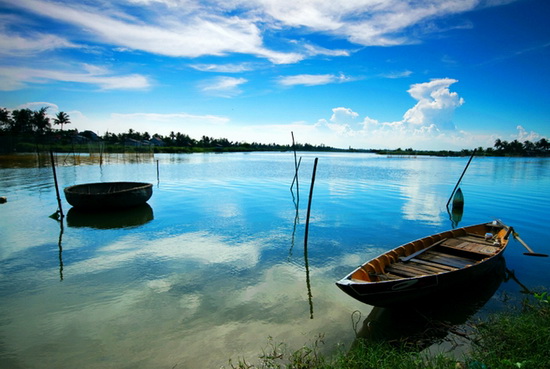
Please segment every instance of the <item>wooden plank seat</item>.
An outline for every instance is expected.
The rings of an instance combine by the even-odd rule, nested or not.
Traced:
[[[500,250],[500,246],[494,246],[492,242],[487,242],[485,241],[472,239],[468,237],[461,238],[454,239],[450,239],[442,243],[441,242],[441,246],[464,251],[471,253],[481,254],[486,256],[490,256],[495,254]]]
[[[422,264],[433,267],[439,269],[443,271],[453,271],[459,269],[459,268],[434,262],[432,261],[424,260],[416,258],[414,258],[409,261],[415,263]]]
[[[415,277],[433,273],[428,270],[424,269],[420,267],[413,265],[409,263],[395,263],[386,267],[384,271],[394,274],[401,275],[409,277]]]
[[[436,263],[455,268],[459,269],[477,263],[477,260],[449,254],[444,254],[439,252],[429,251],[422,254],[417,257],[418,259]]]

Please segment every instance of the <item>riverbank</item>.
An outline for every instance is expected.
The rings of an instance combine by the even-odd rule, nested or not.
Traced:
[[[550,343],[550,306],[547,293],[536,294],[524,300],[521,306],[491,315],[483,321],[469,322],[469,332],[465,337],[470,343],[469,351],[457,357],[451,353],[431,353],[427,350],[419,351],[420,345],[402,342],[374,342],[359,338],[348,351],[338,350],[334,356],[327,356],[320,353],[320,349],[323,344],[322,337],[318,337],[313,343],[293,351],[282,344],[275,344],[270,340],[267,347],[257,360],[245,359],[229,360],[229,367],[233,369],[273,369],[277,368],[330,369],[355,369],[374,368],[411,369],[427,368],[448,369],[505,369],[509,368],[536,369],[550,368],[550,358],[548,354],[548,347]]]

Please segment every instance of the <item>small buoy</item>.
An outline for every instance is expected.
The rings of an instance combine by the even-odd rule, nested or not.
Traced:
[[[7,198],[3,196],[1,197],[0,198],[0,203],[5,203],[7,202]]]

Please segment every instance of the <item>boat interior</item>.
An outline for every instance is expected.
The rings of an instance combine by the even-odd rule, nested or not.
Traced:
[[[473,265],[497,254],[507,243],[507,229],[489,224],[473,227],[456,229],[407,243],[379,256],[363,265],[351,274],[351,280],[359,282],[375,282],[408,278],[417,278],[423,276],[444,273],[464,268]]]

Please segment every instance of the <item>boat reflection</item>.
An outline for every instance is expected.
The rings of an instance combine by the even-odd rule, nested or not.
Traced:
[[[153,210],[149,204],[146,203],[136,207],[126,209],[92,212],[79,210],[78,208],[71,208],[68,212],[66,218],[68,227],[86,227],[100,229],[108,229],[134,227],[142,225],[147,223],[154,219]]]
[[[447,210],[453,229],[458,227],[458,225],[462,219],[464,210],[464,196],[462,191],[459,187],[452,201],[452,206],[450,212],[447,206]]]
[[[454,208],[454,206],[449,214],[449,218],[451,221],[452,227],[453,229],[458,227],[458,225],[462,219],[464,210],[464,207]]]
[[[385,308],[375,307],[363,322],[363,326],[357,334],[357,338],[372,342],[386,342],[397,347],[407,347],[420,351],[432,345],[443,341],[451,332],[459,336],[465,334],[457,328],[466,322],[473,315],[486,304],[498,289],[501,283],[505,279],[506,271],[505,259],[502,257],[494,268],[484,276],[483,282],[476,285],[469,284],[460,286],[450,291],[433,295],[419,303],[413,305],[391,308]]]

